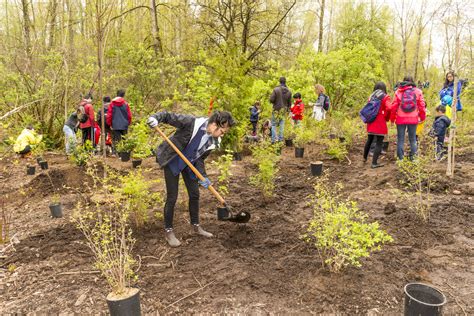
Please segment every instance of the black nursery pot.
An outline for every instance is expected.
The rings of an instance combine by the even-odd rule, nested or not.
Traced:
[[[47,170],[49,168],[48,163],[47,161],[40,161],[39,163],[42,170]]]
[[[304,148],[301,148],[295,147],[295,157],[298,158],[303,158],[304,154]]]
[[[217,219],[222,221],[223,220],[227,220],[230,216],[229,210],[227,208],[223,207],[218,207],[217,210]]]
[[[446,298],[444,294],[437,289],[428,285],[420,283],[408,283],[404,288],[405,299],[404,314],[406,316],[436,316],[442,314],[442,308],[446,303]]]
[[[233,160],[236,161],[241,161],[242,159],[242,154],[239,152],[234,152],[233,155]]]
[[[39,165],[43,160],[43,158],[41,157],[37,157],[36,160]]]
[[[383,143],[382,150],[386,152],[387,150],[388,152],[389,143],[388,141],[384,141]]]
[[[130,152],[120,152],[118,153],[120,158],[122,162],[126,162],[130,160]]]
[[[285,139],[285,145],[288,147],[292,147],[293,145],[293,140],[291,139]]]
[[[322,174],[323,166],[323,162],[321,161],[315,161],[317,162],[313,162],[310,164],[311,168],[311,172],[312,176],[320,176]]]
[[[142,163],[142,159],[134,159],[133,158],[132,163],[133,168],[135,168],[139,167]]]
[[[111,316],[140,316],[141,314],[140,302],[139,291],[138,289],[133,288],[133,293],[128,297],[121,299],[117,299],[113,298],[110,294],[107,297],[107,302],[109,310]]]
[[[62,205],[60,203],[56,203],[54,204],[50,204],[49,206],[51,213],[52,217],[55,218],[61,218],[62,216]]]
[[[36,170],[36,167],[34,166],[27,166],[27,175],[34,175]]]

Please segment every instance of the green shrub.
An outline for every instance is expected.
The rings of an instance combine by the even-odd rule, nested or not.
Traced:
[[[261,189],[264,196],[269,197],[273,196],[274,186],[274,179],[278,171],[277,162],[279,161],[280,157],[277,151],[281,150],[281,144],[277,143],[273,145],[268,142],[263,142],[260,144],[258,144],[251,147],[252,155],[254,163],[258,166],[258,173],[250,178],[250,183],[256,187]]]
[[[143,120],[133,126],[130,133],[129,138],[133,140],[134,145],[131,156],[136,159],[143,159],[149,157],[151,154],[151,147],[149,139],[149,128],[147,125],[145,120]]]
[[[326,143],[327,147],[325,151],[325,153],[329,155],[331,158],[336,159],[340,161],[344,159],[348,153],[346,146],[346,145],[337,138],[333,139],[330,139],[326,140]]]
[[[72,154],[70,158],[77,166],[84,166],[92,157],[92,151],[93,147],[91,141],[87,140],[85,144],[83,146],[79,146],[77,145],[72,148]]]
[[[294,135],[295,133],[294,143],[295,147],[302,148],[307,144],[312,141],[314,140],[314,132],[312,129],[306,128],[303,126],[299,126],[294,128]]]
[[[360,267],[362,258],[369,257],[371,252],[381,249],[382,244],[393,241],[392,237],[379,228],[378,222],[367,223],[367,215],[358,209],[356,202],[348,200],[342,200],[338,194],[343,185],[337,184],[336,189],[330,190],[326,180],[324,179],[315,185],[315,192],[312,198],[312,204],[314,207],[313,216],[308,225],[306,233],[302,236],[303,240],[313,245],[318,251],[322,261],[332,272],[338,272],[350,265]]]
[[[217,168],[219,172],[219,175],[217,181],[217,187],[219,192],[224,196],[228,195],[229,191],[228,187],[230,179],[231,174],[230,168],[232,164],[233,156],[232,152],[226,149],[226,154],[219,156],[217,160],[211,162],[211,164]]]

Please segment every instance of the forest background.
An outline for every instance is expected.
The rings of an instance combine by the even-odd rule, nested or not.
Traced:
[[[314,83],[323,83],[331,99],[333,115],[354,116],[364,104],[376,81],[385,81],[390,89],[407,74],[414,76],[416,82],[430,82],[429,88],[423,91],[431,112],[438,103],[437,93],[442,86],[446,70],[455,69],[461,78],[472,78],[473,64],[473,5],[466,1],[417,1],[403,0],[390,3],[381,1],[295,0],[167,0],[3,0],[0,7],[0,140],[14,139],[27,123],[33,123],[46,140],[49,147],[61,146],[63,142],[62,129],[65,120],[86,93],[92,93],[96,112],[101,106],[102,95],[114,96],[117,89],[124,88],[136,119],[163,109],[206,116],[212,99],[214,109],[230,110],[241,124],[231,135],[230,140],[241,137],[247,126],[249,108],[257,99],[263,103],[263,118],[269,118],[271,110],[268,97],[280,76],[286,76],[288,85],[293,92],[300,92],[305,102],[315,102]],[[462,97],[472,99],[472,94]]]

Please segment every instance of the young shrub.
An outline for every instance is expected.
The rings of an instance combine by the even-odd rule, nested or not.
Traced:
[[[294,143],[295,147],[300,148],[304,148],[306,144],[307,144],[313,140],[314,140],[314,134],[313,130],[300,126],[294,128],[294,135],[295,133]]]
[[[412,160],[406,157],[402,160],[397,160],[397,165],[401,174],[400,184],[406,189],[401,192],[401,198],[414,202],[410,204],[410,209],[415,212],[416,215],[425,222],[428,222],[430,215],[430,211],[432,199],[430,194],[434,181],[435,174],[430,167],[431,160],[429,155],[423,155],[420,147],[419,150],[418,155],[416,159]],[[435,152],[434,148],[428,152]]]
[[[333,139],[330,139],[326,140],[327,149],[326,147],[325,153],[329,155],[332,159],[336,159],[340,161],[341,161],[345,158],[348,153],[346,146],[346,145],[337,138]]]
[[[367,223],[367,215],[358,209],[356,202],[348,200],[342,200],[338,193],[343,186],[337,183],[334,190],[330,190],[326,178],[314,185],[315,191],[311,202],[314,207],[313,216],[308,225],[306,233],[302,236],[303,240],[314,246],[318,251],[323,264],[327,266],[331,272],[338,272],[348,266],[353,266],[360,267],[362,258],[370,256],[371,252],[379,250],[384,243],[393,241],[392,237],[379,228],[378,222]]]
[[[219,172],[219,175],[217,181],[217,187],[219,192],[224,196],[228,195],[229,191],[228,187],[230,179],[231,174],[230,167],[231,167],[233,158],[232,151],[226,149],[226,154],[219,156],[217,160],[210,163],[217,168]]]
[[[160,210],[164,203],[162,195],[158,192],[151,193],[151,186],[155,183],[159,182],[159,180],[152,180],[150,181],[145,179],[141,170],[135,170],[124,176],[120,176],[119,179],[120,187],[114,189],[124,204],[131,210],[130,213],[131,220],[135,223],[136,227],[142,227],[149,219],[148,210],[153,207],[159,206]],[[155,216],[160,218],[161,213],[156,213]]]
[[[134,125],[131,132],[130,137],[133,141],[134,145],[132,149],[132,155],[131,153],[132,158],[137,159],[145,159],[151,155],[151,147],[149,143],[149,128],[146,124],[146,121],[142,120],[138,124]]]
[[[280,159],[280,155],[276,152],[280,150],[281,144],[277,144],[273,145],[268,142],[262,142],[261,144],[255,145],[251,147],[253,161],[258,167],[258,173],[250,178],[250,183],[255,186],[261,189],[264,197],[269,197],[273,196],[274,186],[274,179],[278,171],[277,163]]]
[[[71,160],[78,166],[84,166],[91,158],[93,154],[92,153],[93,146],[89,139],[88,139],[84,145],[85,146],[74,146],[71,157]]]
[[[125,152],[130,153],[135,149],[136,145],[136,143],[135,139],[131,133],[130,134],[123,136],[122,139],[117,144],[116,148],[118,153]]]

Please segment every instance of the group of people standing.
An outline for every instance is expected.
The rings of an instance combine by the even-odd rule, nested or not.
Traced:
[[[262,125],[264,129],[263,134],[266,135],[265,127],[269,127],[271,131],[271,139],[272,143],[283,141],[284,137],[283,135],[286,118],[290,117],[294,126],[299,127],[303,119],[305,106],[302,100],[302,95],[298,92],[293,95],[293,103],[292,100],[292,93],[287,86],[285,77],[280,77],[278,86],[274,88],[269,100],[272,105],[272,113],[271,120],[267,121]],[[326,118],[326,113],[329,109],[330,105],[329,97],[325,93],[325,88],[319,84],[315,84],[315,90],[317,97],[316,103],[309,103],[313,106],[312,117],[316,120],[320,121]],[[261,112],[261,106],[260,101],[256,101],[250,109],[250,121],[252,125],[252,136],[257,136],[257,127],[259,120],[259,116]]]
[[[65,135],[66,147],[66,153],[71,154],[73,149],[76,145],[76,134],[79,128],[82,133],[82,143],[84,144],[89,140],[94,149],[98,143],[101,134],[102,120],[102,113],[105,119],[104,123],[106,136],[106,145],[111,145],[112,156],[116,154],[116,145],[128,131],[128,129],[132,121],[132,115],[129,104],[125,101],[125,90],[121,89],[117,91],[117,95],[113,100],[108,96],[104,96],[102,108],[98,112],[97,119],[95,116],[94,108],[92,104],[92,96],[89,94],[84,98],[80,102],[73,113],[71,113],[63,127],[63,131]]]

